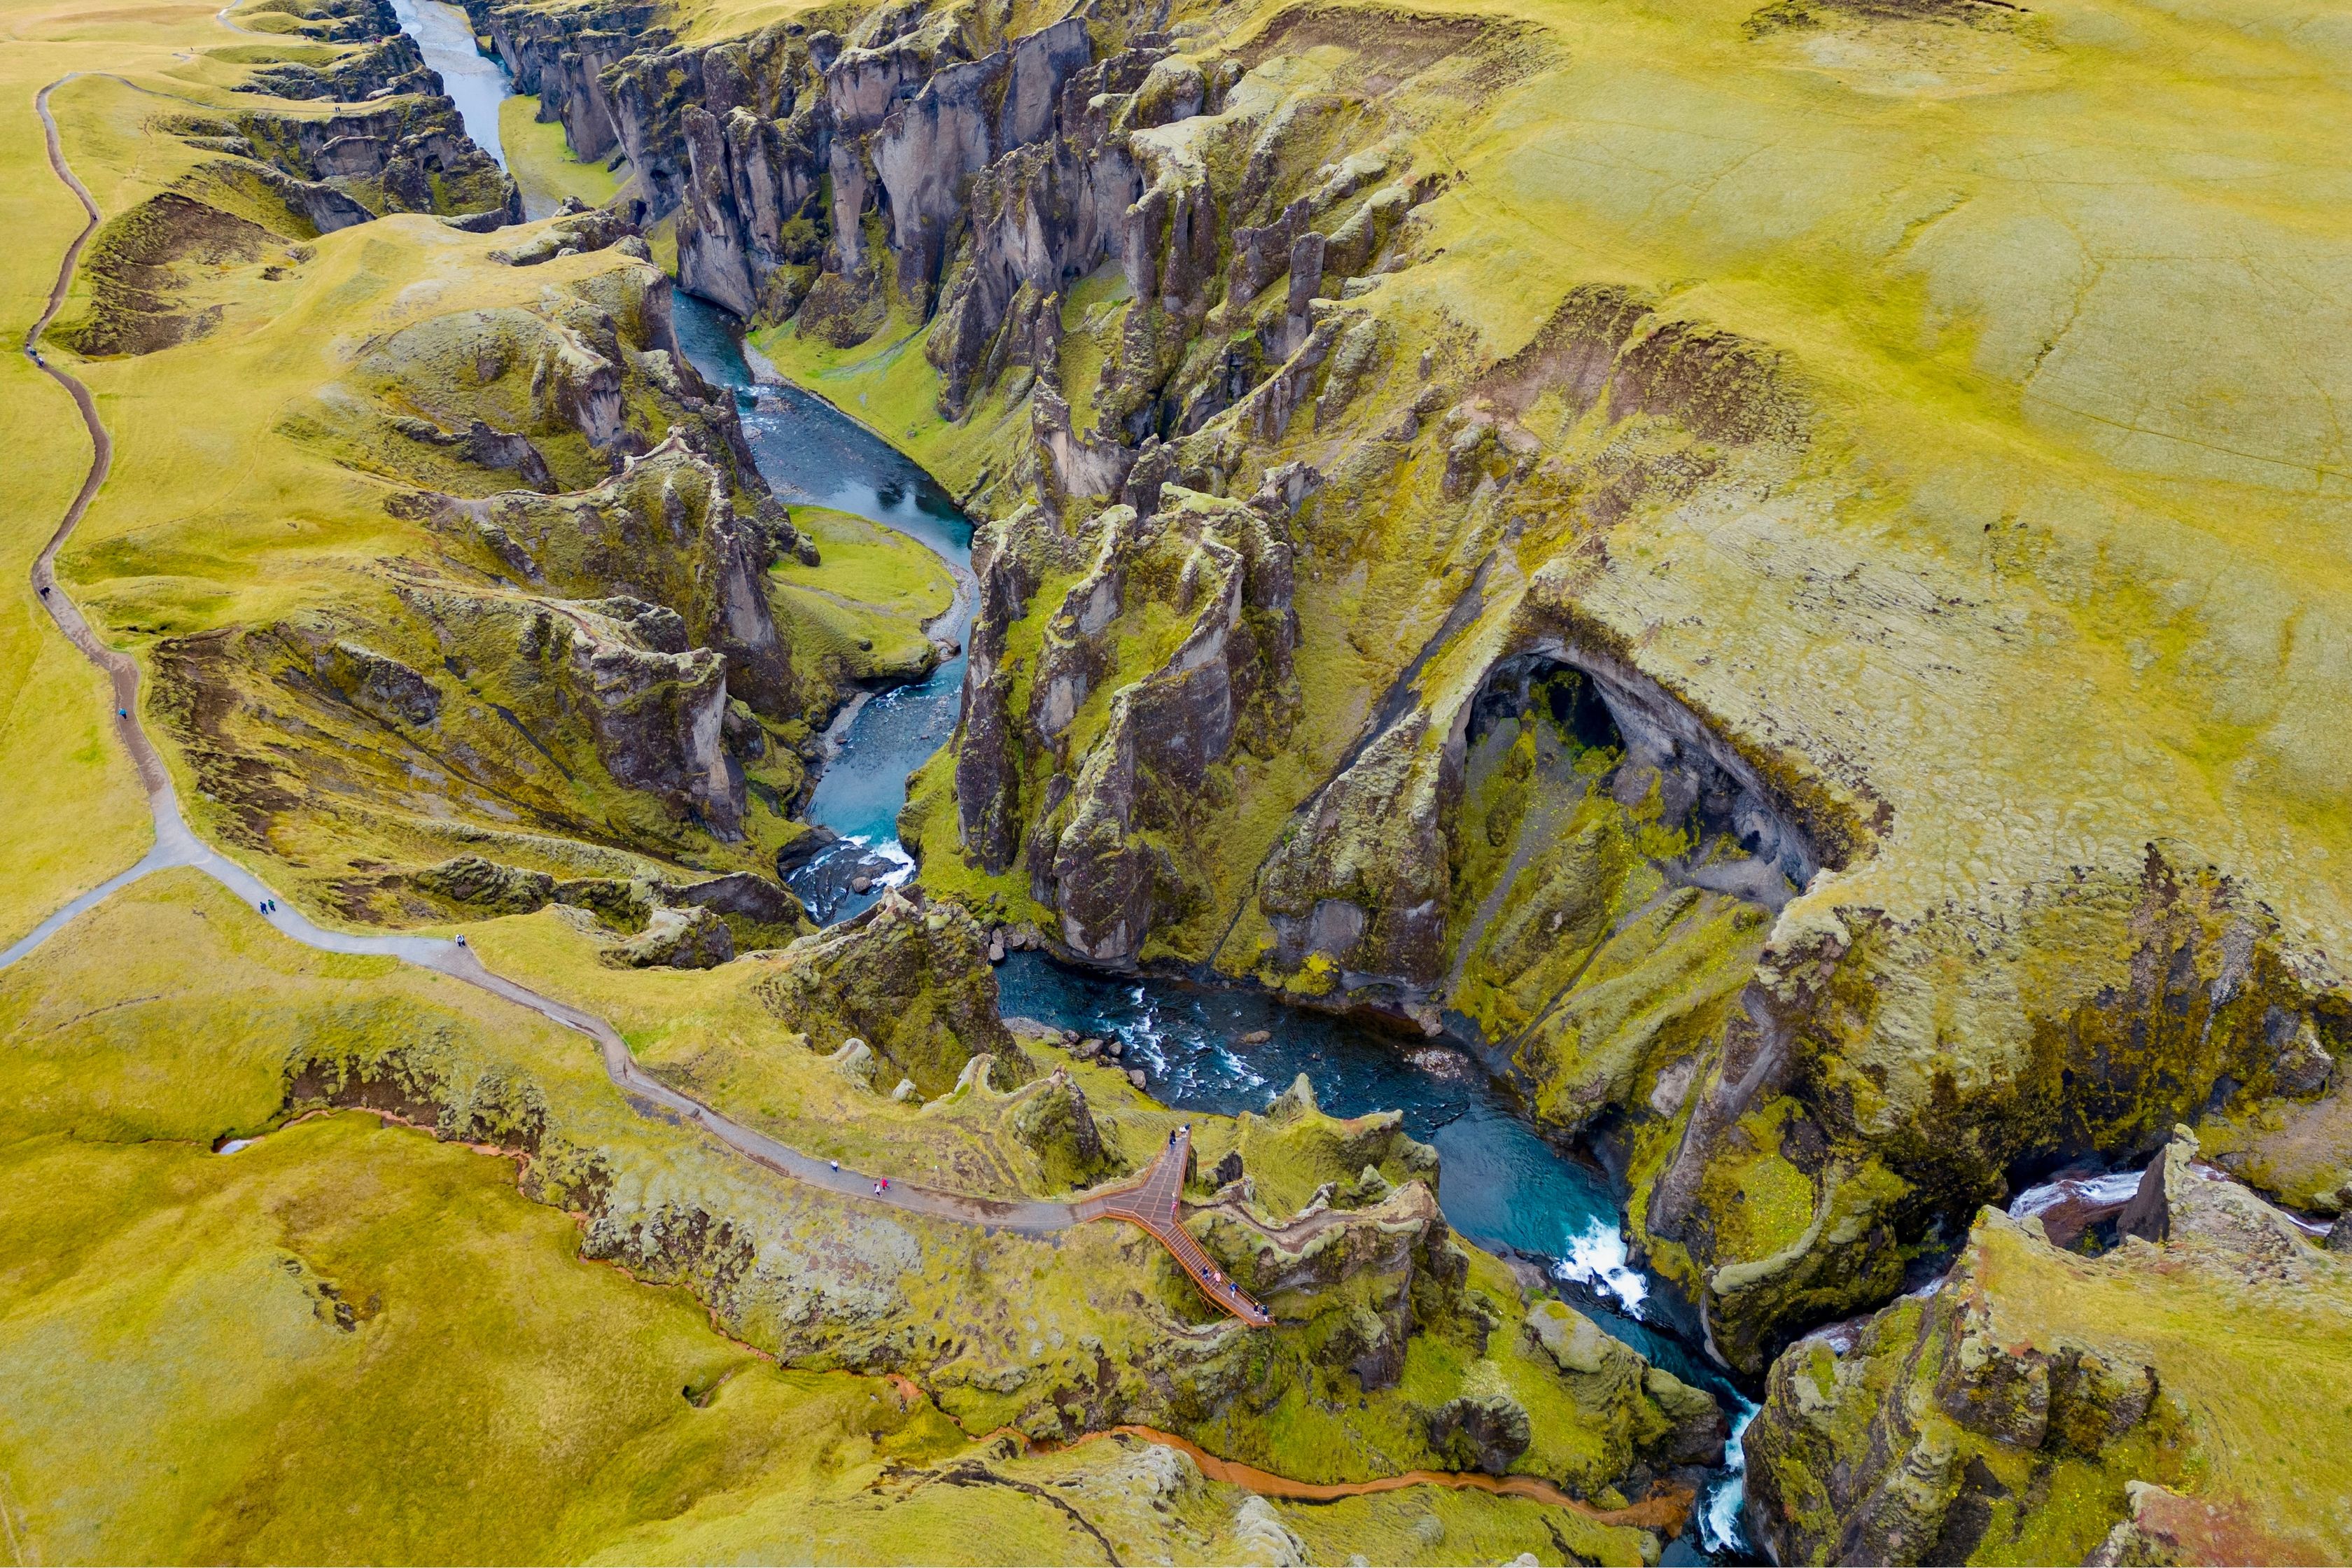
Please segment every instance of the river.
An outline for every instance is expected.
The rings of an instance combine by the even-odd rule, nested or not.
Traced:
[[[789,385],[756,384],[730,318],[718,309],[681,292],[675,313],[680,344],[704,379],[733,391],[748,442],[772,490],[788,505],[812,505],[856,515],[909,536],[937,552],[966,584],[949,620],[930,628],[961,651],[967,641],[974,595],[969,587],[971,523],[931,477],[877,436],[812,395]],[[840,836],[840,842],[793,868],[787,879],[819,920],[830,924],[859,912],[915,869],[897,837],[897,814],[905,802],[907,774],[946,743],[956,720],[968,658],[960,650],[920,681],[866,696],[835,731],[834,754],[824,766],[805,815],[808,821]],[[871,874],[873,886],[862,895],[850,889],[850,873]]]
[[[426,65],[440,75],[445,93],[455,102],[468,136],[503,167],[509,166],[499,128],[500,105],[511,93],[502,65],[479,51],[469,18],[458,6],[437,0],[390,0],[400,27],[416,41]]]
[[[1729,1463],[1707,1487],[1694,1531],[1669,1545],[1666,1563],[1749,1560],[1738,1517],[1743,1500],[1737,1436],[1753,1406],[1692,1344],[1694,1325],[1678,1323],[1630,1257],[1607,1182],[1532,1130],[1514,1095],[1463,1052],[1439,1043],[1412,1045],[1325,1015],[1284,1006],[1256,990],[1082,972],[1031,952],[1014,952],[998,972],[1002,1011],[1121,1042],[1157,1099],[1179,1108],[1226,1114],[1258,1109],[1304,1072],[1325,1109],[1339,1116],[1397,1109],[1412,1136],[1434,1143],[1441,1155],[1439,1202],[1449,1224],[1475,1243],[1531,1261],[1600,1325],[1685,1380],[1709,1388],[1735,1415]],[[938,552],[968,584],[971,523],[929,475],[845,414],[795,386],[757,384],[727,313],[681,291],[675,310],[680,346],[706,381],[732,391],[759,470],[782,501],[847,512],[904,533]],[[945,745],[954,724],[967,660],[960,651],[922,680],[866,697],[839,730],[805,816],[841,840],[791,877],[821,921],[847,919],[915,869],[895,830],[908,773]],[[395,11],[456,100],[470,134],[503,163],[497,118],[508,84],[497,62],[479,54],[463,13],[436,0],[394,0]],[[874,888],[859,896],[826,869],[840,856],[877,868]],[[961,649],[968,643],[971,595],[965,594],[952,624],[933,627]],[[1261,1030],[1271,1038],[1245,1048],[1240,1038]]]
[[[1434,1143],[1441,1156],[1439,1201],[1450,1226],[1477,1244],[1535,1262],[1580,1310],[1676,1375],[1711,1389],[1743,1420],[1748,1402],[1715,1368],[1687,1348],[1695,1325],[1675,1323],[1631,1257],[1617,1221],[1618,1204],[1602,1176],[1536,1133],[1513,1096],[1465,1052],[1439,1043],[1409,1044],[1326,1015],[1286,1006],[1255,989],[1087,972],[1018,951],[998,970],[1001,1011],[1122,1043],[1126,1063],[1143,1068],[1151,1094],[1178,1108],[1225,1114],[1258,1110],[1303,1072],[1326,1110],[1344,1117],[1397,1109],[1412,1136]],[[909,533],[961,569],[968,563],[971,527],[933,479],[854,420],[797,387],[756,384],[727,314],[682,293],[676,309],[679,342],[704,379],[733,389],[751,453],[780,500],[843,510]],[[955,720],[965,659],[955,658],[921,682],[873,697],[852,718],[805,813],[809,821],[843,836],[843,854],[879,855],[906,875],[914,864],[898,844],[895,826],[907,776],[948,741]],[[1700,1526],[1711,1552],[1738,1553],[1739,1480],[1727,1470],[1711,1489]],[[823,920],[841,920],[879,894],[843,900],[802,871],[792,879]],[[1238,1042],[1262,1030],[1271,1038],[1252,1047]]]

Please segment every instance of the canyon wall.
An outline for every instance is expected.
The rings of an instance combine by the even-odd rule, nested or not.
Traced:
[[[1481,236],[1513,218],[1515,165],[1468,171],[1449,155],[1567,67],[1538,26],[1375,8],[1284,7],[1241,25],[1106,13],[1022,32],[969,8],[902,9],[684,44],[625,6],[588,14],[474,0],[476,21],[585,156],[622,152],[636,217],[675,221],[682,284],[799,342],[842,351],[911,336],[937,376],[925,447],[950,454],[985,518],[973,554],[982,598],[956,742],[919,777],[901,828],[935,889],[1034,923],[1074,958],[1246,976],[1298,1000],[1477,1041],[1559,1133],[1596,1139],[1629,1181],[1636,1241],[1698,1309],[1719,1354],[1751,1372],[1807,1328],[1891,1298],[1913,1257],[1953,1245],[1980,1205],[2064,1161],[2144,1158],[2182,1117],[2225,1129],[2235,1169],[2285,1169],[2279,1121],[2334,1115],[2352,1000],[2321,939],[2342,912],[2294,858],[2245,847],[2227,813],[2152,808],[2154,761],[2117,793],[2127,737],[2019,722],[2018,691],[2034,689],[2019,625],[2044,626],[2093,684],[2108,658],[2067,608],[2108,590],[2043,556],[2042,579],[1843,521],[1881,490],[1858,398],[1824,357],[1723,324],[1632,260],[1566,273],[1533,249],[1496,262]],[[2334,1213],[2341,1158],[2294,1154],[2298,1199]]]

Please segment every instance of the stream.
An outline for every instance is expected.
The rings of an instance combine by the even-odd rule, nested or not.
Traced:
[[[1631,1258],[1607,1181],[1534,1131],[1513,1093],[1465,1053],[1437,1042],[1410,1044],[1329,1016],[1287,1007],[1255,991],[1160,978],[1090,973],[1026,952],[1011,953],[998,973],[1002,1012],[1123,1043],[1126,1063],[1144,1068],[1153,1096],[1177,1108],[1226,1114],[1259,1110],[1303,1072],[1327,1110],[1344,1117],[1397,1109],[1412,1136],[1434,1144],[1442,1156],[1439,1201],[1449,1224],[1475,1244],[1538,1268],[1565,1299],[1663,1368],[1715,1394],[1733,1417],[1733,1443],[1700,1502],[1694,1529],[1669,1544],[1664,1562],[1752,1561],[1739,1519],[1744,1499],[1738,1437],[1754,1406],[1699,1352],[1696,1323],[1681,1322]],[[799,387],[760,383],[745,357],[732,317],[680,290],[674,311],[680,347],[705,380],[732,391],[754,460],[780,501],[846,512],[906,534],[940,553],[965,586],[951,618],[930,628],[961,650],[969,639],[971,521],[930,476],[854,419]],[[805,819],[839,837],[787,876],[818,919],[831,924],[856,914],[915,871],[896,834],[908,774],[946,744],[955,721],[967,660],[960,651],[922,680],[860,697],[839,721]],[[395,12],[457,104],[469,134],[504,164],[497,118],[509,85],[498,62],[479,52],[463,12],[436,0],[393,0]],[[850,869],[872,880],[865,893],[849,891]],[[1259,1030],[1270,1038],[1251,1047],[1238,1042]]]

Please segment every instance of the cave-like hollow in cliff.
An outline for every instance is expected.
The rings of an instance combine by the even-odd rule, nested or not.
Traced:
[[[1493,665],[1465,716],[1462,745],[1471,751],[1497,725],[1544,711],[1575,749],[1613,749],[1622,759],[1600,785],[1631,806],[1645,795],[1654,773],[1663,825],[1690,829],[1693,843],[1703,847],[1727,836],[1754,864],[1747,875],[1733,875],[1721,889],[1750,897],[1777,911],[1824,863],[1807,833],[1777,801],[1751,764],[1699,715],[1654,680],[1607,653],[1562,639],[1547,638]]]

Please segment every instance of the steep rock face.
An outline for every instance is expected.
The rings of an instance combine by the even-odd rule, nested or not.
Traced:
[[[2184,1129],[2148,1170],[2121,1246],[2090,1258],[2051,1247],[2038,1224],[1984,1211],[1959,1260],[1937,1285],[1876,1314],[1802,1338],[1774,1364],[1765,1405],[1746,1435],[1753,1522],[1780,1562],[2195,1561],[2223,1554],[2242,1561],[2293,1561],[2340,1552],[2344,1525],[2305,1500],[2332,1493],[2340,1466],[2331,1454],[2296,1488],[2280,1488],[2261,1471],[2258,1453],[2296,1444],[2340,1384],[2347,1274],[2303,1227],[2196,1158],[2196,1139]],[[2243,1334],[2248,1311],[2284,1312],[2295,1329],[2284,1339]]]
[[[519,723],[545,750],[565,743],[566,718],[582,719],[596,761],[615,784],[650,795],[679,819],[697,822],[722,839],[740,837],[745,805],[743,775],[721,742],[729,692],[724,664],[717,653],[685,647],[676,625],[638,600],[521,601],[412,592],[408,602],[469,687],[510,692]]]
[[[467,137],[453,100],[440,94],[438,79],[422,69],[420,58],[407,79],[425,92],[383,99],[379,107],[310,117],[249,111],[223,120],[183,116],[172,129],[192,145],[251,160],[282,175],[302,211],[321,233],[398,211],[461,216],[475,229],[522,221],[520,192],[498,163]],[[352,68],[366,76],[406,63],[395,54],[379,64],[372,58]]]
[[[216,798],[235,810],[226,830],[252,847],[272,848],[298,817],[350,811],[349,797],[363,795],[370,810],[445,815],[453,811],[596,839],[620,828],[651,847],[667,847],[684,832],[739,835],[744,806],[742,777],[719,742],[727,688],[716,654],[664,651],[593,603],[530,602],[410,587],[399,615],[367,627],[362,635],[397,637],[401,658],[357,640],[354,631],[308,618],[175,640],[157,650],[158,714]],[[582,807],[617,788],[640,797],[599,831]],[[373,894],[363,878],[343,893],[348,916],[373,918]]]
[[[1141,191],[1141,175],[1113,124],[1113,115],[1141,85],[1159,51],[1129,49],[1066,74],[1054,118],[1060,134],[1050,136],[1024,123],[1015,152],[976,172],[965,205],[971,246],[968,263],[954,273],[940,299],[940,319],[925,352],[942,374],[941,407],[952,415],[966,409],[975,393],[1015,363],[1051,371],[1060,321],[1051,305],[1070,279],[1087,275],[1115,252],[1129,208]]]
[[[519,659],[544,661],[550,640],[564,647],[562,682],[575,703],[586,712],[598,753],[616,783],[667,801],[682,812],[698,816],[721,838],[739,837],[744,805],[742,780],[720,742],[729,689],[720,658],[706,648],[673,651],[646,646],[641,633],[581,604],[561,609],[568,628],[535,617],[517,646]]]
[[[1703,1297],[1719,1349],[1737,1362],[1759,1366],[1771,1351],[1776,1325],[1856,1303],[1900,1278],[1887,1244],[1906,1227],[1994,1194],[2015,1162],[2089,1155],[2128,1159],[2154,1148],[2173,1119],[2227,1105],[2255,1106],[2296,1079],[2304,1057],[2291,1047],[2307,1017],[2335,1029],[2333,999],[2312,994],[2282,960],[2273,926],[2222,879],[2181,874],[2151,851],[2137,882],[2086,882],[2058,900],[2049,917],[2067,926],[2074,972],[2032,1005],[2032,1034],[2006,1058],[1927,1063],[1872,1026],[1923,978],[1889,983],[1917,935],[1870,920],[1781,926],[1726,1026],[1720,1057],[1696,1084],[1678,1143],[1663,1155],[1636,1220],[1659,1253],[1706,1259]],[[1792,1209],[1769,1223],[1751,1200],[1747,1218],[1727,1223],[1730,1193],[1787,1192]],[[1842,1093],[1860,1063],[1878,1063],[1893,1092]]]
[[[489,37],[518,92],[539,97],[541,121],[561,121],[573,152],[583,160],[602,160],[620,146],[620,114],[616,94],[604,83],[604,72],[643,47],[658,47],[669,36],[655,25],[656,10],[652,5],[600,5],[593,13],[559,18],[525,7],[496,8],[476,3],[466,7],[478,35]]]
[[[784,1025],[805,1037],[810,1048],[830,1054],[851,1037],[864,1040],[928,1100],[948,1092],[976,1057],[992,1057],[992,1079],[1006,1089],[1026,1077],[1024,1059],[996,1013],[996,981],[986,958],[987,940],[971,916],[955,905],[922,901],[895,889],[864,916],[793,944],[783,972],[761,983],[760,999]]]
[[[586,27],[524,6],[476,2],[473,9],[522,88],[539,91],[545,114],[562,120],[574,150],[584,158],[624,150],[655,215],[679,211],[680,280],[742,314],[786,315],[797,308],[822,270],[835,294],[871,295],[875,275],[861,230],[869,205],[880,205],[902,290],[926,307],[961,223],[962,185],[988,164],[1050,132],[1061,81],[1092,57],[1086,25],[1074,19],[1015,39],[967,37],[945,21],[909,17],[904,32],[877,16],[848,42],[795,23],[711,46],[678,47],[625,7]],[[831,308],[856,315],[857,300],[840,299]]]
[[[1042,139],[1054,129],[1063,82],[1091,61],[1092,46],[1085,21],[1073,17],[1018,39],[981,59],[934,71],[913,96],[896,104],[873,138],[869,153],[889,216],[891,242],[901,292],[919,310],[930,304],[948,245],[964,218],[969,182],[1007,153]]]
[[[1521,1332],[1558,1370],[1580,1413],[1621,1442],[1664,1467],[1689,1465],[1713,1466],[1721,1462],[1727,1428],[1723,1412],[1710,1394],[1685,1384],[1562,1302],[1546,1300],[1531,1304]]]
[[[760,711],[786,718],[795,712],[798,694],[789,658],[764,592],[762,543],[736,517],[726,475],[673,437],[631,464],[625,473],[589,490],[555,498],[516,492],[480,500],[442,502],[441,527],[469,528],[481,548],[532,588],[561,594],[602,592],[632,596],[677,616],[686,645],[713,649],[724,658],[731,689]]]
[[[719,469],[730,488],[757,510],[767,489],[746,447],[733,400],[704,383],[678,350],[668,279],[629,249],[633,232],[604,214],[572,214],[539,226],[532,239],[489,252],[491,258],[518,268],[540,265],[558,249],[614,251],[629,262],[543,289],[530,306],[511,305],[436,315],[383,336],[357,358],[352,380],[373,398],[372,408],[330,395],[316,401],[312,417],[337,438],[410,478],[419,488],[478,493],[485,489],[478,469],[505,470],[539,489],[589,489],[667,438],[678,441]]]
[[[285,60],[257,68],[248,80],[235,84],[233,90],[295,100],[330,99],[347,103],[407,92],[443,97],[443,85],[437,74],[426,67],[415,39],[396,30],[359,48],[343,52],[321,66]]]
[[[293,404],[275,436],[344,468],[415,485],[387,495],[397,552],[335,566],[333,593],[265,624],[165,642],[156,652],[158,707],[236,842],[284,855],[343,919],[441,919],[463,890],[409,884],[404,873],[481,849],[520,871],[565,877],[632,866],[627,850],[733,871],[768,863],[806,773],[777,733],[837,700],[828,679],[804,680],[767,599],[766,567],[793,534],[751,466],[733,412],[677,358],[667,283],[654,268],[618,252],[544,278],[478,258],[485,303],[442,315],[405,310],[338,366],[341,376]],[[740,945],[772,946],[798,933],[797,910],[782,920],[721,915]],[[569,494],[512,489],[517,479]]]
[[[1121,506],[1099,514],[1088,527],[1092,568],[1065,594],[1032,676],[1027,713],[998,721],[999,744],[1053,763],[1031,788],[1055,794],[1033,825],[1032,871],[1043,897],[1060,910],[1064,941],[1097,962],[1131,963],[1156,924],[1206,901],[1205,890],[1189,885],[1164,845],[1184,840],[1202,819],[1198,803],[1223,788],[1236,752],[1265,754],[1280,744],[1297,703],[1290,658],[1295,642],[1289,543],[1257,509],[1167,487],[1149,517]],[[971,774],[959,802],[965,837],[994,847],[993,870],[1010,862],[1008,837],[991,826],[1011,821],[1020,784],[1002,751],[992,765],[975,746]],[[965,700],[968,716],[999,707],[1011,670],[985,657],[979,640]],[[1034,512],[1005,527],[1048,529],[1051,521]],[[1003,592],[1018,575],[992,568],[992,591]],[[992,559],[1021,549],[1010,540],[991,544]]]

